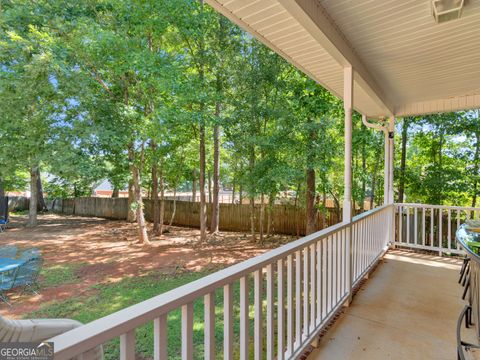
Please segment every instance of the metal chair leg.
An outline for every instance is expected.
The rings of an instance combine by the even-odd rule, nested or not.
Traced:
[[[465,257],[463,261],[460,273],[460,277],[458,283],[461,283],[463,278],[463,276],[469,263],[469,258],[467,257]]]
[[[462,300],[465,300],[468,290],[470,286],[470,276],[468,276],[468,280],[464,289],[463,295],[462,296]]]
[[[473,325],[472,320],[472,309],[473,308],[469,307],[466,312],[465,317],[465,327],[468,328],[469,328],[470,325]]]
[[[462,286],[465,286],[470,270],[470,266],[468,266],[465,272],[464,278],[463,279]]]

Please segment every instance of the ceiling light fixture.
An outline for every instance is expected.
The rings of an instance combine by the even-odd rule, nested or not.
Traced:
[[[432,0],[432,12],[436,22],[441,23],[452,20],[460,18],[461,16],[464,4],[464,0]]]

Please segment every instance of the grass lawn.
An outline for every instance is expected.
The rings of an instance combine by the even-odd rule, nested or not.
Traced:
[[[43,306],[38,310],[24,316],[27,318],[72,318],[87,323],[147,299],[198,279],[213,271],[187,272],[182,271],[174,274],[162,274],[154,271],[144,276],[127,278],[114,283],[92,285],[85,296],[50,303]],[[170,313],[168,319],[168,353],[170,359],[181,359],[181,313],[179,309]],[[198,299],[194,304],[194,358],[203,359],[203,332],[204,328],[203,311],[203,299]],[[146,359],[153,358],[153,323],[150,323],[136,330],[136,353]],[[54,267],[46,268],[43,275],[46,282],[52,285],[73,281],[75,270],[79,268],[82,264],[77,264],[64,268]],[[223,290],[219,289],[216,295],[216,324],[217,356],[221,357],[223,342]],[[234,298],[236,299],[234,307],[234,324],[235,342],[238,343],[239,323],[239,310],[238,306],[239,292],[239,286],[238,281],[234,287]],[[119,340],[116,339],[104,345],[105,359],[119,359]],[[253,291],[250,291],[250,304],[253,304]],[[253,320],[250,322],[251,334],[253,330]],[[251,306],[251,319],[253,316],[253,310]],[[250,285],[254,284],[252,278]]]
[[[14,244],[21,251],[34,246],[40,250],[45,261],[40,280],[39,294],[21,294],[16,291],[9,293],[12,306],[0,308],[0,314],[9,318],[71,318],[87,323],[191,282],[218,270],[255,256],[292,240],[291,236],[274,236],[263,247],[253,242],[244,233],[222,232],[214,241],[198,246],[199,229],[175,227],[161,238],[152,237],[152,245],[142,246],[135,243],[138,233],[134,224],[120,221],[53,214],[40,214],[39,225],[34,229],[23,226],[27,219],[25,215],[12,217],[12,224],[8,231],[0,235],[0,246]],[[168,352],[171,359],[181,359],[181,319],[180,309],[170,313],[168,321]],[[153,358],[153,321],[136,330],[137,359],[149,359]],[[194,333],[195,359],[203,358],[204,327],[203,310],[203,297],[194,302]],[[216,336],[217,358],[221,358],[223,343],[223,289],[219,289],[216,295]],[[233,284],[234,298],[234,341],[238,350],[239,318],[239,282]],[[118,359],[119,340],[115,339],[104,346],[105,359]],[[251,316],[250,327],[253,335],[253,306],[250,307]],[[250,304],[253,304],[253,291],[250,289]],[[253,278],[249,282],[253,288]]]

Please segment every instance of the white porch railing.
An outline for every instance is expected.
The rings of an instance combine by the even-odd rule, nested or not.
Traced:
[[[249,359],[253,348],[254,359],[292,359],[301,354],[332,318],[338,309],[349,300],[353,287],[359,283],[386,250],[393,235],[391,224],[393,220],[394,205],[387,205],[357,216],[352,220],[352,224],[338,224],[256,257],[230,267],[178,288],[97,320],[54,338],[56,360],[68,359],[84,353],[112,339],[120,337],[120,359],[133,360],[135,356],[135,329],[150,322],[154,323],[154,359],[159,360],[167,359],[167,315],[174,310],[181,308],[181,358],[187,360],[197,357],[214,360],[216,349],[222,351],[224,360],[240,355],[240,359]],[[203,300],[204,353],[200,354],[195,350],[193,338],[194,320],[194,301]],[[220,341],[215,336],[215,293],[216,289],[223,289],[223,349],[216,344]],[[254,317],[250,316],[249,294],[253,295]],[[233,288],[239,284],[239,298],[234,298]],[[239,317],[234,316],[234,305],[239,312]],[[253,331],[250,330],[249,322],[253,324]],[[239,333],[234,335],[234,329],[238,329]]]
[[[458,247],[455,238],[455,234],[458,227],[467,219],[480,219],[480,208],[449,206],[418,204],[395,204],[396,212],[396,229],[395,246],[414,249],[437,251],[440,255],[445,254],[464,254],[463,250]]]

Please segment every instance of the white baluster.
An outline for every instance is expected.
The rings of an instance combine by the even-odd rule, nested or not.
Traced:
[[[268,264],[266,270],[267,292],[266,297],[267,303],[267,307],[266,322],[267,320],[266,329],[267,333],[266,336],[266,340],[267,360],[273,360],[274,356],[274,293],[274,281],[273,274],[274,276],[273,264]]]
[[[215,292],[211,292],[204,296],[204,354],[205,360],[215,360]]]
[[[284,318],[285,311],[284,296],[284,266],[283,259],[277,261],[277,360],[284,360],[284,337],[285,333],[284,324],[285,319]]]
[[[245,276],[240,279],[240,360],[249,360],[249,297],[248,276]]]
[[[425,211],[425,207],[422,206],[422,245],[425,246],[425,236],[426,222]]]
[[[132,330],[120,336],[120,360],[135,360],[135,330]]]
[[[168,355],[167,352],[167,314],[164,314],[154,320],[154,360],[167,360]]]
[[[193,303],[189,303],[182,306],[182,360],[193,360]]]
[[[309,250],[308,246],[303,249],[303,338],[307,338],[309,331]]]
[[[225,284],[224,287],[224,359],[229,360],[233,359],[233,288],[231,284]]]
[[[293,284],[294,278],[293,271],[294,273],[293,259],[293,255],[288,255],[287,260],[287,357],[292,355],[293,351],[294,343],[294,306],[294,286]]]
[[[316,245],[312,244],[310,247],[310,332],[313,332],[315,328],[315,322],[316,316],[315,318],[316,306]]]
[[[262,333],[262,281],[263,279],[262,270],[257,270],[254,274],[254,331],[254,360],[262,360],[263,356]]]
[[[302,309],[301,294],[302,289],[301,286],[302,273],[301,258],[301,252],[297,251],[295,254],[295,311],[296,309],[295,316],[295,339],[294,348],[296,349],[300,346],[302,333],[301,324]]]

